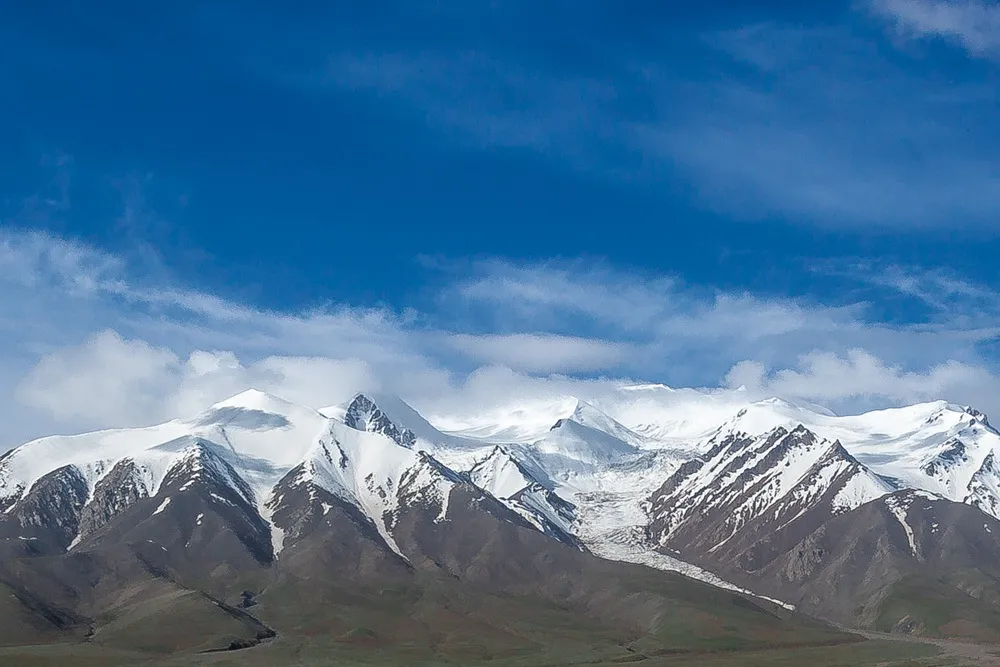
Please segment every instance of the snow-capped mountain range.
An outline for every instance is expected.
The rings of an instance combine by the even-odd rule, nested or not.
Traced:
[[[724,586],[754,588],[754,581],[739,574],[763,571],[812,538],[829,521],[882,498],[913,539],[907,513],[893,495],[908,489],[933,500],[964,504],[981,512],[986,532],[1000,514],[1000,435],[977,410],[939,402],[841,417],[819,408],[774,399],[752,402],[738,392],[714,394],[644,385],[622,387],[615,395],[591,402],[565,397],[499,407],[470,416],[434,416],[435,425],[397,397],[359,394],[346,405],[312,409],[252,389],[212,406],[200,414],[150,427],[41,438],[0,456],[0,513],[18,519],[22,540],[47,540],[51,549],[72,551],[97,538],[113,519],[144,499],[156,499],[156,513],[201,488],[208,500],[240,515],[238,535],[248,547],[276,560],[297,531],[289,519],[289,497],[303,497],[328,509],[333,498],[351,507],[395,555],[408,558],[397,543],[398,519],[407,507],[431,508],[434,522],[450,522],[449,503],[457,487],[473,488],[546,536],[600,556],[674,570]],[[725,583],[735,570],[736,585]]]

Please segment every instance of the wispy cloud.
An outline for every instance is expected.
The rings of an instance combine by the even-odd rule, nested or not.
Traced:
[[[693,172],[692,184],[709,205],[732,216],[768,216],[776,214],[836,227],[861,223],[910,229],[931,226],[992,226],[1000,209],[1000,180],[988,165],[998,138],[992,130],[996,93],[983,81],[942,82],[885,57],[870,39],[861,38],[844,26],[816,29],[764,24],[711,36],[710,45],[753,69],[733,69],[727,77],[688,85],[684,90],[685,103],[676,122],[642,125],[644,142],[675,158]]]
[[[956,43],[975,56],[994,57],[1000,55],[1000,6],[996,2],[984,0],[872,0],[873,8],[893,24],[899,33],[914,38],[940,38]]]
[[[517,60],[502,52],[424,50],[337,54],[328,58],[322,74],[295,78],[295,84],[316,91],[368,95],[382,105],[388,102],[434,130],[475,149],[512,148],[532,150],[586,175],[652,190],[688,185],[696,203],[745,222],[778,216],[803,224],[905,228],[952,226],[991,228],[1000,209],[1000,181],[991,167],[998,140],[993,128],[997,93],[985,80],[940,79],[888,56],[855,25],[808,27],[763,23],[687,39],[685,64],[673,63],[660,48],[646,44],[624,49],[606,48],[598,67],[557,68],[547,61]],[[968,3],[943,5],[940,15],[982,15],[967,39],[985,49],[995,31],[996,7]],[[880,0],[880,6],[906,25],[931,25],[917,20],[933,3]],[[728,65],[718,59],[721,53],[732,58]]]
[[[612,82],[582,75],[557,76],[542,73],[507,59],[494,58],[482,52],[468,50],[446,56],[421,53],[342,54],[330,57],[326,70],[313,83],[373,94],[406,106],[420,114],[432,128],[456,132],[466,141],[478,146],[528,148],[542,152],[582,159],[587,151],[587,145],[598,139],[606,130],[603,124],[617,103],[616,88]]]

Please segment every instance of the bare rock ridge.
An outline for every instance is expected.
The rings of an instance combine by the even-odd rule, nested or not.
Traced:
[[[142,474],[132,459],[124,459],[116,464],[109,473],[96,484],[94,491],[81,513],[77,539],[82,539],[94,533],[142,499],[149,496],[149,490],[144,483]]]
[[[416,436],[411,430],[397,426],[372,400],[362,394],[358,394],[347,408],[344,421],[349,427],[364,431],[383,434],[401,446],[412,448],[416,441]]]

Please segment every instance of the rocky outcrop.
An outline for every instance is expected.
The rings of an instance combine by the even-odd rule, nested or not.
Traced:
[[[141,499],[148,496],[149,492],[135,463],[130,459],[125,459],[114,466],[110,472],[96,484],[93,495],[81,512],[79,528],[79,539],[83,539],[100,529]]]
[[[397,426],[374,402],[363,394],[358,394],[348,407],[344,419],[347,426],[358,430],[385,435],[398,444],[411,449],[416,444],[416,435],[409,429]]]
[[[63,551],[70,545],[78,533],[82,511],[88,497],[88,486],[81,472],[74,466],[65,466],[50,473],[38,480],[24,496],[3,518],[0,530],[13,538],[33,542],[36,549]]]

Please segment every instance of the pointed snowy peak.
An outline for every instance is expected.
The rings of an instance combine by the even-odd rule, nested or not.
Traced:
[[[523,490],[536,485],[545,486],[504,447],[496,445],[488,456],[475,464],[471,469],[468,474],[473,483],[499,499],[504,500],[512,497]]]
[[[254,491],[248,483],[226,459],[227,451],[224,447],[199,438],[187,437],[164,444],[161,448],[179,452],[176,462],[168,469],[159,488],[159,495],[175,493],[194,492],[206,493],[219,502],[231,504],[242,504],[249,508],[256,508],[257,501]]]
[[[303,488],[311,499],[318,496],[310,489],[321,490],[357,508],[368,520],[392,551],[402,556],[392,534],[393,525],[400,510],[415,506],[432,507],[441,521],[446,519],[451,488],[457,484],[465,484],[467,480],[429,455],[402,445],[385,433],[363,430],[331,420],[328,432],[319,438],[303,462],[289,473],[275,489],[267,505],[270,512],[280,512],[287,498],[301,497]]]
[[[250,389],[218,403],[188,422],[197,427],[212,427],[261,432],[287,430],[298,424],[321,421],[325,419],[318,411],[291,402],[259,390]]]
[[[354,429],[371,433],[378,433],[388,437],[399,445],[408,448],[412,448],[416,442],[417,435],[411,430],[398,425],[370,398],[363,394],[358,394],[350,403],[344,415],[344,423]]]
[[[468,474],[474,484],[499,500],[542,532],[572,546],[580,546],[572,532],[576,517],[576,507],[558,495],[552,488],[551,482],[546,480],[540,470],[533,472],[531,464],[519,461],[511,451],[501,446],[496,446],[486,458],[475,464]]]
[[[585,419],[588,423],[579,422],[572,416],[555,421],[549,431],[531,445],[543,463],[542,468],[551,469],[589,467],[619,462],[638,453],[639,447],[601,428],[590,419]]]
[[[550,427],[549,431],[555,431],[564,427],[571,422],[606,434],[629,445],[639,447],[648,444],[646,440],[591,404],[575,398],[575,404],[568,415],[560,418]]]
[[[889,484],[860,464],[838,443],[824,440],[801,424],[790,430],[780,427],[762,436],[729,435],[716,441],[705,457],[682,467],[651,497],[648,505],[654,534],[661,544],[686,544],[710,554],[725,546],[728,552],[741,553],[763,534],[770,534],[769,540],[800,538],[821,519],[850,510],[894,490]],[[751,558],[763,557],[758,549]],[[792,537],[781,538],[783,530]]]

